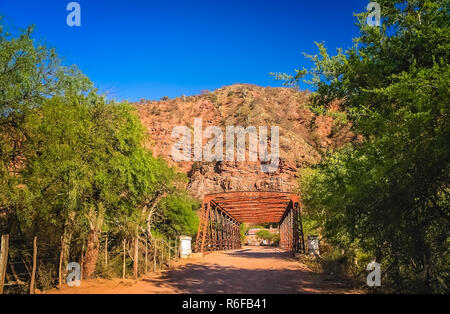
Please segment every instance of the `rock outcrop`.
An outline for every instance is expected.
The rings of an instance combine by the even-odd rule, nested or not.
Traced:
[[[298,170],[316,163],[320,160],[323,152],[340,146],[355,139],[349,125],[338,125],[331,117],[315,115],[308,107],[310,92],[300,92],[290,88],[267,88],[246,84],[235,84],[235,85],[223,87],[212,92],[204,92],[199,95],[160,101],[142,101],[136,105],[140,117],[150,136],[148,145],[155,155],[160,155],[167,159],[170,164],[175,165],[189,177],[188,189],[199,198],[208,193],[228,191],[297,191]],[[171,137],[173,128],[177,126],[186,126],[193,130],[195,118],[202,118],[203,130],[209,126],[219,126],[223,131],[225,141],[226,126],[258,127],[263,126],[269,127],[278,126],[280,131],[279,138],[280,160],[278,169],[271,173],[262,173],[260,161],[222,161],[205,162],[193,161],[174,162],[171,156],[172,146],[179,140]],[[204,144],[210,139],[202,139]],[[248,146],[246,154],[248,158]]]

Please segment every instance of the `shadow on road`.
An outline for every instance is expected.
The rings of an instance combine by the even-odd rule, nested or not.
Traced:
[[[267,247],[265,250],[261,251],[255,251],[250,249],[240,250],[241,251],[226,252],[222,253],[231,256],[238,257],[251,258],[272,258],[270,259],[277,258],[292,259],[294,255],[290,252],[274,251],[276,250],[272,247]]]
[[[148,278],[144,281],[163,290],[171,289],[188,294],[285,294],[310,293],[329,293],[336,289],[342,288],[341,284],[326,283],[326,288],[318,279],[317,275],[299,267],[297,262],[291,259],[291,253],[281,252],[275,249],[242,250],[218,253],[207,262],[198,262],[186,264],[178,268],[167,271],[155,278]],[[259,262],[254,259],[264,259]]]
[[[184,267],[174,270],[170,270],[157,279],[143,279],[156,286],[161,287],[171,286],[182,291],[182,293],[195,294],[211,293],[212,294],[224,293],[229,294],[239,294],[243,293],[252,294],[290,294],[312,292],[316,291],[311,285],[304,281],[300,286],[298,279],[299,275],[298,270],[266,270],[268,269],[254,270],[245,269],[234,267],[226,267],[219,265],[207,265],[189,264]]]

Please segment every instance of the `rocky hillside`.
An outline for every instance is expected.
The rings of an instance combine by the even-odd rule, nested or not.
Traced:
[[[276,191],[296,191],[298,169],[319,162],[322,151],[339,146],[353,139],[353,135],[347,126],[341,127],[329,117],[317,116],[307,108],[310,93],[301,92],[288,88],[267,88],[246,84],[235,84],[235,85],[223,87],[212,92],[205,91],[200,95],[157,101],[141,101],[137,106],[140,117],[147,129],[151,139],[148,145],[156,155],[161,155],[188,175],[190,181],[188,187],[194,196],[201,197],[207,193],[239,190]],[[279,126],[280,162],[277,172],[265,173],[260,170],[260,162],[230,162],[226,161],[216,162],[196,162],[190,161],[175,163],[171,157],[172,145],[179,140],[171,138],[172,130],[175,126],[187,126],[193,131],[195,118],[202,118],[204,129],[209,126],[220,126],[225,134],[225,126],[267,126],[270,131],[270,126]],[[204,143],[210,140],[205,138]]]

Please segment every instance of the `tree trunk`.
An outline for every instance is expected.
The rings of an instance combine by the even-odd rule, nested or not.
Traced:
[[[63,233],[61,239],[60,264],[60,268],[59,285],[61,287],[67,276],[67,266],[69,263],[70,247],[70,243],[72,239],[73,227],[73,223],[75,219],[75,212],[71,211],[68,216],[64,224],[64,228]]]
[[[84,267],[83,272],[84,278],[88,279],[91,278],[95,271],[97,261],[99,252],[99,237],[101,233],[101,229],[103,224],[104,218],[105,209],[102,203],[99,203],[97,207],[97,211],[92,207],[87,215],[90,222],[90,229],[88,237],[87,246],[86,252],[84,256]]]
[[[99,231],[95,228],[91,228],[88,237],[87,248],[86,252],[84,256],[83,262],[84,266],[83,273],[85,279],[91,278],[94,273],[98,257],[99,251]]]
[[[156,207],[161,200],[167,195],[167,192],[163,192],[159,194],[158,194],[154,200],[153,199],[152,204],[148,212],[147,219],[146,217],[147,223],[147,232],[150,237],[152,237],[151,231],[152,219],[154,214],[156,210]],[[148,207],[149,206],[145,206],[143,211],[142,214],[145,215],[147,211]]]

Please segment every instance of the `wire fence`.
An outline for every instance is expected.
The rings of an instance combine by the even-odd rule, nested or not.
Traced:
[[[32,240],[19,238],[11,238],[7,235],[2,235],[0,254],[0,294],[18,294],[35,293],[36,289],[40,291],[45,291],[65,284],[67,272],[62,266],[61,247],[56,248],[41,240],[36,237]],[[157,272],[171,268],[173,264],[180,256],[180,239],[151,238],[146,236],[129,239],[125,239],[119,236],[110,234],[102,234],[98,240],[97,259],[94,273],[92,277],[109,279],[116,278],[139,278],[150,272]],[[80,277],[83,281],[84,260],[87,244],[84,238],[70,240],[69,263],[74,262],[79,264],[81,272]]]

